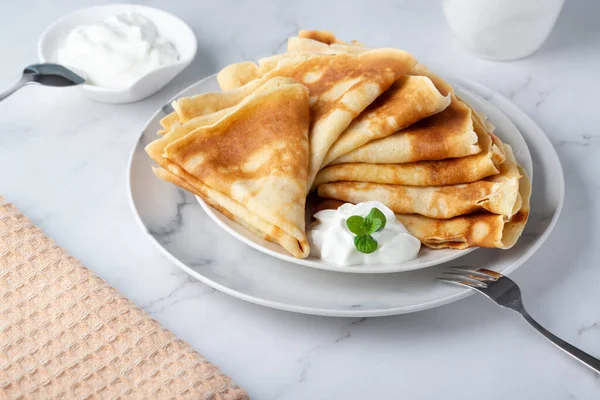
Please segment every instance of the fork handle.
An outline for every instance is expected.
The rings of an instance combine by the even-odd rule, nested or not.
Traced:
[[[555,345],[593,370],[598,373],[600,373],[600,360],[581,350],[559,338],[547,330],[536,321],[526,312],[521,312],[522,316],[539,332]]]

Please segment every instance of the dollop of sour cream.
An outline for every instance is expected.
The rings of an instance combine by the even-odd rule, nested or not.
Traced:
[[[82,25],[72,30],[68,35],[64,43],[57,53],[59,63],[73,68],[86,74],[86,82],[101,87],[120,89],[128,88],[141,77],[162,66],[174,63],[179,59],[179,54],[172,44],[164,38],[160,36],[156,27],[149,19],[136,12],[129,12],[108,17],[104,22],[87,25]]]
[[[375,264],[385,264],[406,262],[417,257],[421,244],[417,238],[409,234],[406,228],[396,218],[394,212],[377,200],[355,204],[346,203],[336,210],[322,210],[313,215],[318,220],[307,233],[311,248],[311,254],[331,263],[339,265]],[[358,251],[354,244],[355,235],[347,228],[346,221],[349,217],[356,215],[363,217],[367,216],[373,207],[378,209],[386,216],[386,223],[383,229],[371,235],[378,243],[378,248],[373,253],[365,254]]]

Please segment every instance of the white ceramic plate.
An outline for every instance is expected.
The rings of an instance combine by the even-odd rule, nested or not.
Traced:
[[[448,249],[434,250],[422,246],[417,258],[407,262],[395,264],[339,266],[322,260],[313,256],[301,259],[292,256],[278,244],[265,240],[249,231],[206,203],[201,198],[196,196],[196,198],[209,217],[219,226],[234,237],[257,250],[269,255],[288,262],[315,268],[332,271],[354,273],[389,273],[407,271],[433,266],[456,259],[477,249],[457,250]],[[512,144],[519,161],[525,168],[530,175],[532,174],[531,159],[528,148],[520,133],[513,123],[496,108],[490,105],[480,97],[457,87],[459,95],[487,115],[493,117],[498,130],[502,132],[503,139]],[[202,93],[203,90],[208,91],[208,86],[212,88],[215,80],[212,76],[201,83],[194,94]]]
[[[210,218],[219,226],[232,236],[255,249],[273,257],[292,263],[319,269],[339,272],[368,274],[373,273],[390,273],[408,271],[432,266],[453,260],[477,249],[455,250],[449,249],[433,250],[422,246],[416,259],[404,263],[394,264],[380,264],[360,265],[342,266],[326,262],[317,257],[311,256],[304,259],[300,259],[292,256],[278,244],[264,240],[228,218],[220,212],[203,201],[200,197],[196,196],[196,199]]]
[[[441,283],[434,279],[445,267],[459,263],[449,262],[433,267],[391,274],[344,274],[299,266],[262,253],[246,245],[218,227],[200,207],[193,195],[155,178],[150,167],[152,163],[143,150],[145,145],[156,138],[158,121],[165,113],[160,109],[147,124],[131,154],[129,168],[129,184],[131,205],[140,225],[157,247],[170,259],[189,274],[215,288],[238,298],[269,307],[310,314],[353,317],[391,315],[417,311],[442,305],[469,296],[470,291]],[[510,250],[480,249],[461,258],[460,265],[484,266],[506,274],[512,272],[530,257],[546,239],[558,219],[564,198],[564,180],[561,165],[550,142],[539,127],[525,114],[507,99],[474,82],[460,78],[451,78],[461,89],[459,94],[488,115],[501,139],[513,146],[518,160],[533,177],[532,210],[528,224],[519,242]],[[213,76],[190,86],[181,95],[220,90]],[[510,125],[511,119],[522,135],[512,135]],[[532,158],[527,157],[527,144]]]
[[[415,270],[440,264],[454,260],[477,249],[457,250],[448,249],[432,250],[423,245],[416,259],[399,264],[340,266],[326,262],[314,256],[310,256],[305,259],[299,259],[290,255],[287,251],[277,244],[264,240],[228,218],[220,212],[209,205],[200,198],[196,197],[202,207],[213,221],[227,232],[244,243],[264,253],[288,262],[320,269],[332,271],[354,273],[389,273]],[[532,162],[528,147],[520,132],[508,117],[497,108],[479,96],[455,84],[457,94],[478,110],[483,112],[494,124],[502,140],[512,146],[518,161],[532,177]]]

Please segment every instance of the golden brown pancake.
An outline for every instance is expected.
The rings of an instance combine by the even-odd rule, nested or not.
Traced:
[[[427,161],[399,164],[381,164],[349,163],[339,164],[327,167],[320,171],[313,184],[313,189],[322,183],[342,181],[353,181],[418,186],[433,186],[450,185],[474,182],[500,172],[492,160],[492,153],[483,153],[474,156],[436,161]]]
[[[228,91],[240,87],[253,80],[260,78],[261,74],[258,66],[254,63],[248,61],[229,65],[221,70],[217,75],[217,80],[220,87],[223,91]]]
[[[253,80],[261,77],[268,72],[276,68],[279,62],[287,58],[303,56],[306,57],[319,54],[323,55],[326,54],[330,55],[341,54],[361,53],[370,50],[358,42],[354,41],[350,44],[344,42],[336,39],[332,39],[332,33],[325,31],[300,31],[300,35],[288,38],[287,52],[267,57],[260,58],[258,65],[251,62],[244,62],[230,65],[219,72],[217,78],[219,85],[223,91],[234,89],[244,85]]]
[[[200,197],[211,206],[219,211],[227,217],[261,238],[277,243],[279,240],[289,242],[285,244],[291,248],[295,247],[294,239],[285,234],[281,229],[272,225],[257,217],[247,215],[247,211],[238,203],[228,198],[219,192],[214,190],[181,171],[178,172],[194,183],[190,183],[179,176],[163,168],[157,167],[152,167],[153,173],[159,178],[176,185]],[[246,217],[242,218],[231,212],[237,212]],[[171,165],[171,169],[175,168]],[[245,218],[249,218],[248,222]]]
[[[519,186],[520,173],[511,150],[510,158],[500,166],[500,173],[480,181],[466,184],[426,187],[382,184],[361,182],[338,182],[322,184],[318,186],[318,195],[323,198],[333,199],[353,203],[376,200],[381,202],[396,213],[405,214],[419,214],[427,217],[446,219],[470,213],[485,211],[502,215],[508,220],[520,209]]]
[[[492,142],[492,149],[495,153],[495,162],[499,163],[503,162],[506,157],[502,150],[503,148],[503,143],[493,132],[495,128],[491,123],[487,121],[486,117],[481,113],[476,110],[469,104],[465,102],[466,105],[472,109],[473,120],[475,128],[481,132],[485,132],[490,138]]]
[[[146,149],[151,158],[165,169],[155,169],[157,176],[186,188],[201,197],[231,218],[271,241],[278,242],[295,257],[305,257],[310,253],[304,230],[305,196],[307,186],[309,106],[307,88],[287,78],[275,78],[268,81],[258,90],[246,98],[227,115],[211,125],[200,127],[186,134],[178,123],[164,136],[148,145]]]
[[[468,157],[446,159],[435,161],[425,161],[397,164],[359,163],[348,163],[338,164],[326,167],[318,173],[311,189],[315,190],[318,185],[329,182],[346,181],[367,182],[400,185],[417,186],[437,186],[476,182],[489,176],[499,173],[498,165],[505,160],[504,153],[497,148],[488,134],[476,128],[478,136],[478,144],[484,150],[479,153]]]
[[[365,45],[355,40],[353,40],[349,43],[343,41],[338,38],[332,33],[328,31],[300,30],[297,37],[291,37],[292,42],[296,39],[295,43],[301,44],[299,48],[294,46],[295,45],[290,46],[290,41],[288,41],[288,52],[300,50],[324,50],[327,52],[326,48],[322,46],[317,46],[313,43],[316,43],[334,48],[336,47],[346,49],[347,52],[360,52],[360,48],[364,50],[368,50]],[[303,41],[307,45],[302,45]]]
[[[179,98],[171,103],[175,111],[163,118],[160,122],[163,128],[159,133],[165,133],[169,131],[174,123],[178,122],[182,124],[196,117],[202,116],[220,111],[224,109],[232,107],[238,104],[247,96],[257,89],[269,79],[256,79],[241,87],[224,92],[215,92],[205,93],[190,97]]]
[[[277,68],[280,63],[286,63],[289,59],[293,59],[296,63],[303,59],[307,59],[314,56],[325,55],[333,55],[338,54],[344,52],[337,52],[317,53],[310,51],[299,51],[294,53],[284,53],[262,58],[258,60],[258,68],[257,66],[258,75],[261,76]]]
[[[386,137],[423,119],[444,110],[450,103],[450,97],[445,97],[440,94],[429,78],[421,76],[406,76],[392,84],[394,85],[381,95],[354,120],[331,147],[323,161],[323,165],[327,165],[338,158],[373,140]]]
[[[204,115],[222,110],[226,108],[232,107],[238,104],[247,96],[252,93],[269,79],[256,79],[241,87],[225,92],[217,92],[205,93],[190,97],[185,97],[175,100],[172,105],[177,115],[179,122],[184,123],[195,117]]]
[[[171,128],[173,124],[178,123],[179,123],[179,119],[176,112],[172,112],[164,117],[159,121],[162,127],[162,129],[158,131],[158,134],[162,135],[168,132]]]
[[[323,37],[318,33],[304,34],[289,38],[288,43],[287,52],[279,55],[280,59],[290,55],[295,52],[308,52],[326,54],[338,54],[342,52],[353,53],[360,53],[369,49],[361,43],[353,40],[351,44],[347,44],[334,37],[337,42],[327,35],[334,35],[330,32],[324,31],[307,31],[310,32],[325,32]],[[409,73],[410,75],[423,76],[430,78],[442,95],[446,96],[450,94],[454,95],[454,90],[451,85],[444,80],[438,75],[434,73],[426,66],[422,64],[416,64]]]
[[[349,44],[338,39],[330,32],[326,31],[311,31],[301,30],[298,36],[290,37],[288,40],[287,52],[267,57],[261,58],[257,65],[250,62],[244,62],[227,66],[217,75],[217,79],[222,90],[227,91],[242,86],[254,79],[258,79],[268,72],[277,67],[279,62],[287,58],[293,58],[301,56],[306,57],[313,55],[357,54],[370,50],[359,42],[353,41]]]
[[[186,134],[198,128],[198,127],[210,125],[216,122],[222,118],[229,114],[233,111],[233,107],[225,109],[208,114],[202,115],[194,118],[184,123],[180,123],[178,119],[170,125],[168,130],[164,129],[157,132],[160,134],[164,134],[168,133],[171,129],[182,129]]]
[[[402,158],[411,150],[411,146],[407,147],[405,142],[406,138],[396,138],[392,141],[380,143],[378,147],[368,148],[372,158],[368,161],[357,159],[332,160],[336,153],[341,153],[344,142],[341,137],[331,148],[323,163],[322,167],[343,162],[378,162],[371,160],[378,159],[380,154],[385,153],[393,160],[392,153],[398,161],[379,161],[380,163],[387,162],[409,162],[425,160],[437,160],[448,158],[462,157],[478,153],[477,146],[473,146],[474,133],[465,131],[463,137],[435,143],[424,140],[420,142],[420,152],[412,152],[414,158]],[[310,51],[320,53],[358,52],[365,51],[364,47],[333,44],[328,44],[328,40],[319,41],[297,37],[290,37],[288,44],[288,52],[277,56],[280,60],[285,57],[289,57],[294,51]],[[455,97],[454,90],[451,85],[439,76],[431,71],[424,64],[416,64],[408,74],[412,76],[428,78],[442,95],[452,97],[452,103],[463,109],[463,116],[465,105],[472,109],[470,105]],[[505,157],[502,151],[502,142],[492,133],[493,127],[482,115],[475,110],[471,112],[477,134],[480,138],[485,132],[492,138],[492,145],[493,161],[497,166],[504,161]],[[388,145],[397,145],[393,148],[398,152],[393,152]],[[424,143],[431,143],[426,151]],[[413,147],[418,142],[413,141]],[[442,153],[448,151],[447,156]],[[417,154],[423,154],[420,158]]]
[[[283,55],[290,55],[293,53],[297,53],[308,52],[324,54],[355,53],[361,53],[367,51],[369,49],[361,45],[354,44],[340,43],[327,44],[310,38],[292,37],[288,38],[287,53],[283,53]]]
[[[357,116],[383,92],[412,68],[417,61],[409,54],[400,50],[384,49],[376,49],[359,54],[319,55],[309,57],[287,58],[281,61],[276,69],[236,90],[241,90],[262,80],[277,76],[290,77],[308,87],[310,95],[311,127],[309,132],[310,144],[309,185],[315,177],[329,148],[342,132],[352,121]]]
[[[208,107],[213,113],[218,106],[223,108],[253,92],[261,84],[274,77],[289,77],[307,86],[310,94],[311,127],[309,133],[310,144],[309,185],[314,178],[328,149],[353,119],[396,81],[403,76],[416,64],[416,60],[410,54],[400,50],[390,49],[376,49],[356,54],[321,55],[290,57],[279,62],[276,68],[259,78],[251,81],[241,87],[226,92],[200,95],[195,97],[178,99],[173,105],[181,122],[185,122],[195,116],[205,114]]]
[[[492,154],[492,159],[495,164],[498,165],[502,163],[506,160],[506,155],[504,152],[504,145],[498,137],[491,132],[489,132],[479,118],[477,113],[474,110],[472,114],[473,125],[478,137],[478,142],[483,150]]]
[[[521,177],[519,181],[519,200],[520,208],[508,221],[505,216],[486,212],[474,213],[447,219],[437,219],[415,214],[395,214],[399,221],[403,223],[412,235],[416,237],[425,245],[433,249],[449,248],[454,249],[465,249],[471,247],[483,247],[509,249],[515,244],[523,231],[529,216],[530,208],[531,183],[525,171],[519,166],[519,173]],[[330,199],[325,199],[314,205],[315,212],[325,209],[336,209],[346,202]]]
[[[311,39],[329,45],[336,43],[345,44],[345,42],[337,38],[332,32],[323,30],[300,30],[298,34],[299,38]]]
[[[438,75],[430,71],[428,67],[422,64],[416,64],[413,68],[409,73],[411,75],[421,76],[425,76],[429,78],[434,84],[439,91],[445,96],[450,95],[454,95],[454,90],[452,86]]]
[[[522,201],[521,209],[507,222],[503,216],[489,213],[476,213],[445,220],[433,219],[418,215],[397,215],[398,219],[402,222],[412,235],[416,237],[426,246],[435,249],[447,248],[456,249],[465,249],[471,247],[483,247],[509,249],[514,245],[522,233],[529,217],[530,207],[529,201],[531,192],[531,184],[527,175],[523,169],[519,167],[522,177],[520,181],[520,194]]]
[[[420,121],[387,137],[371,141],[332,161],[329,165],[357,162],[364,163],[403,163],[421,161],[441,160],[448,158],[458,158],[476,154],[481,152],[481,148],[478,143],[478,136],[474,129],[471,114],[471,108],[454,98],[449,107],[438,113]],[[338,142],[330,149],[331,153]],[[428,78],[418,77],[422,79]]]

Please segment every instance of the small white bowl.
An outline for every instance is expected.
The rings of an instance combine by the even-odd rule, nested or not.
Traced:
[[[146,6],[130,4],[108,4],[81,9],[66,15],[53,23],[44,31],[38,42],[38,55],[41,61],[57,63],[57,51],[64,41],[71,30],[80,25],[100,22],[112,15],[128,12],[137,12],[143,15],[155,24],[160,35],[172,43],[179,54],[179,59],[176,63],[165,66],[155,70],[142,77],[127,89],[119,89],[105,88],[89,84],[82,85],[83,91],[91,98],[100,102],[115,103],[126,103],[138,101],[153,94],[162,88],[192,62],[197,50],[197,39],[191,28],[179,18],[169,13]]]

